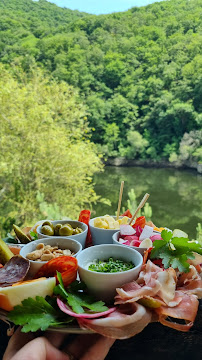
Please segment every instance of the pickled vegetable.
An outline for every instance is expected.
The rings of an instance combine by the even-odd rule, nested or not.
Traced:
[[[13,224],[13,228],[16,235],[20,242],[24,244],[29,243],[31,240],[17,225]]]
[[[0,263],[4,264],[3,265],[7,263],[14,255],[10,249],[9,248],[7,244],[1,239],[0,240]]]

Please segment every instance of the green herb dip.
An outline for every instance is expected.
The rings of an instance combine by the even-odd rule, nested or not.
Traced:
[[[94,260],[96,261],[88,266],[88,270],[94,271],[97,272],[112,273],[117,272],[121,272],[129,270],[135,267],[135,265],[131,262],[126,262],[122,260],[114,260],[112,257],[107,260],[102,260],[104,261],[98,260]]]

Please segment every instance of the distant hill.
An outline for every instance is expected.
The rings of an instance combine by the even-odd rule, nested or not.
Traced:
[[[202,0],[176,0],[164,1],[139,8],[135,7],[125,12],[98,16],[60,8],[44,0],[36,2],[29,0],[0,0],[0,62],[10,64],[17,61],[26,72],[35,63],[48,71],[59,80],[63,80],[79,89],[80,95],[88,110],[88,117],[92,130],[92,140],[109,156],[158,160],[162,159],[202,161],[202,11]],[[186,151],[188,145],[191,151]]]

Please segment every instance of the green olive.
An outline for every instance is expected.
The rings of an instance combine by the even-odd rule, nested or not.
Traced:
[[[72,235],[76,235],[80,233],[79,229],[78,228],[74,229],[74,230]]]
[[[55,236],[59,235],[59,231],[62,226],[62,224],[56,224],[54,228],[54,235],[57,235]]]
[[[84,231],[80,228],[78,226],[75,230],[74,228],[73,235],[81,234],[80,233]]]
[[[47,220],[43,222],[42,227],[46,225],[50,226],[54,231],[54,227],[51,221],[49,220]]]
[[[42,225],[41,232],[45,235],[51,236],[54,235],[54,230],[48,225],[44,225],[43,227]]]
[[[69,236],[73,234],[73,228],[70,226],[72,225],[66,224],[62,226],[59,230],[59,235],[62,236]]]

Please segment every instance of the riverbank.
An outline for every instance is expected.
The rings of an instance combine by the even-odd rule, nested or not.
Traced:
[[[193,169],[197,171],[198,173],[202,175],[202,164],[200,164],[196,162],[182,162],[184,163],[178,162],[172,162],[161,160],[161,161],[143,160],[132,160],[121,157],[116,157],[118,158],[108,158],[106,162],[105,163],[106,166],[129,167],[134,167],[139,166],[149,168],[147,167],[160,168],[166,168],[185,169]]]

